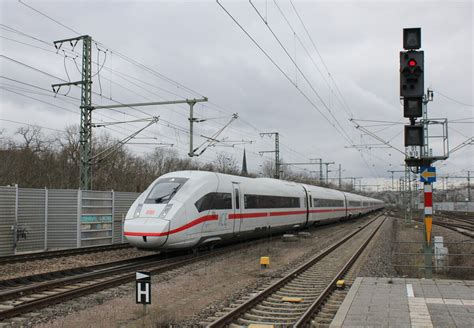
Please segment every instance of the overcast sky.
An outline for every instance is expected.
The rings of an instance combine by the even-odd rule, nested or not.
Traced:
[[[257,174],[264,159],[273,157],[270,152],[259,156],[259,151],[273,150],[274,144],[270,137],[259,137],[260,132],[280,132],[281,157],[286,163],[307,162],[314,157],[336,162],[332,170],[341,162],[344,176],[364,177],[363,183],[389,183],[387,170],[401,170],[404,157],[398,150],[381,148],[359,149],[349,148],[354,145],[381,143],[356,129],[349,118],[400,123],[366,128],[398,149],[403,150],[403,114],[399,99],[399,52],[402,48],[402,28],[407,27],[422,27],[422,48],[425,52],[425,86],[434,89],[434,101],[428,106],[430,118],[447,118],[453,121],[448,131],[451,148],[473,136],[473,24],[474,10],[472,1],[307,1],[283,0],[253,1],[255,8],[247,1],[219,1],[224,7],[266,53],[262,52],[216,1],[24,1],[1,0],[0,126],[10,136],[22,125],[14,121],[60,130],[79,123],[79,88],[62,89],[57,97],[34,86],[50,90],[51,83],[81,80],[77,65],[80,69],[82,45],[78,44],[74,50],[77,54],[53,51],[52,41],[87,34],[93,37],[93,100],[95,104],[129,103],[169,100],[207,96],[211,102],[195,106],[195,117],[210,119],[196,125],[195,146],[204,140],[201,135],[210,136],[229,122],[232,112],[240,115],[218,138],[233,141],[244,140],[253,143],[228,147],[232,141],[208,149],[198,160],[212,162],[217,152],[226,152],[240,161],[245,146],[250,170]],[[189,147],[188,105],[174,105],[119,109],[93,111],[93,122],[126,121],[160,115],[160,123],[144,131],[140,137],[156,137],[158,142],[174,144],[173,148],[185,157]],[[472,145],[452,154],[449,160],[437,164],[440,174],[466,175],[465,170],[474,170]],[[118,138],[122,138],[144,126],[143,122],[93,130],[98,133],[103,130]],[[153,145],[128,145],[136,154],[151,152]],[[295,166],[292,170],[317,170],[317,166]],[[139,67],[126,60],[124,55],[145,66]],[[35,9],[66,26],[61,25],[35,11]],[[269,29],[273,31],[287,52],[280,45]],[[296,13],[300,16],[310,36],[306,32]],[[44,128],[45,135],[56,132]],[[360,122],[363,127],[376,123]],[[64,44],[64,49],[71,50],[71,45]],[[147,143],[153,139],[139,139]],[[256,10],[268,24],[263,22]]]

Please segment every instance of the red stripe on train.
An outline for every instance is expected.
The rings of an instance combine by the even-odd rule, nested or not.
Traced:
[[[126,236],[156,236],[154,237],[164,236],[176,233],[190,228],[201,223],[208,221],[214,221],[218,220],[218,215],[206,215],[190,222],[182,226],[167,232],[154,233],[152,232],[124,232],[125,237]]]
[[[124,232],[124,236],[146,236],[157,237],[164,236],[172,234],[177,233],[190,228],[201,223],[208,221],[218,221],[218,214],[215,215],[207,215],[199,218],[190,222],[185,225],[169,231],[170,232],[161,232],[157,233],[151,232]],[[233,214],[229,214],[229,219],[242,219],[279,216],[292,215],[301,215],[306,214],[306,210],[304,211],[294,211],[272,212],[261,212],[251,213]],[[345,211],[345,208],[341,208],[339,209],[310,210],[309,213],[321,213],[332,212]],[[348,208],[347,211],[354,210],[361,210],[367,208]]]
[[[251,218],[266,217],[268,216],[267,212],[261,212],[257,213],[251,213],[233,214],[229,214],[229,219],[242,219]]]

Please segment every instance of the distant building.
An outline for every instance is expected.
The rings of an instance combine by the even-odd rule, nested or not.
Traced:
[[[248,176],[247,166],[246,157],[246,152],[244,148],[243,159],[243,161],[241,175],[244,176]]]

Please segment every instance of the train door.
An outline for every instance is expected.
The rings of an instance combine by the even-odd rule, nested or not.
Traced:
[[[242,219],[242,199],[243,195],[241,193],[240,185],[237,183],[232,182],[233,190],[234,207],[233,205],[234,216],[233,214],[234,219],[233,230],[234,234],[239,233],[241,229]]]
[[[303,186],[302,185],[304,192],[305,190],[305,195],[304,204],[306,212],[306,218],[305,225],[307,225],[310,218],[309,215],[310,215],[311,201],[311,195],[309,190],[308,190]]]
[[[306,224],[310,223],[312,221],[312,217],[313,215],[311,211],[312,211],[313,205],[313,201],[311,193],[311,192],[308,188],[307,193],[308,202],[307,219]]]
[[[344,204],[345,210],[344,214],[345,213],[344,217],[347,218],[348,216],[348,200],[345,193],[343,193],[344,197]]]

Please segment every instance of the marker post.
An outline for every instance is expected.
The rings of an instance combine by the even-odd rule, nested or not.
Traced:
[[[145,272],[136,272],[136,304],[143,304],[142,324],[145,328],[145,318],[147,313],[147,309],[146,305],[151,303],[151,276],[150,272]]]
[[[432,184],[428,182],[424,182],[424,216],[425,238],[424,252],[425,264],[425,278],[430,279],[432,278],[432,247],[431,242],[432,220]]]
[[[429,279],[432,278],[432,266],[433,268],[432,257],[433,249],[431,243],[432,222],[433,208],[432,187],[432,183],[436,182],[436,172],[435,167],[428,166],[420,168],[420,181],[424,183],[424,224],[425,240],[424,251],[425,273],[425,278]]]

